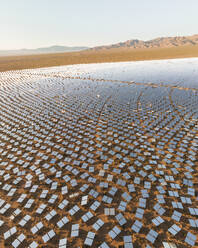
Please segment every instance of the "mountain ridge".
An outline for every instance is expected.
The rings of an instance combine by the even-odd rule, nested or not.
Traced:
[[[135,49],[154,48],[159,48],[174,47],[178,46],[197,45],[198,43],[198,34],[194,34],[196,35],[186,36],[164,37],[160,37],[153,39],[145,41],[137,39],[128,40],[124,42],[121,42],[110,45],[103,46],[99,46],[89,49],[92,50],[103,50],[115,48],[126,48]]]
[[[198,34],[194,34],[196,35],[186,36],[162,37],[160,37],[145,41],[144,40],[134,39],[128,40],[124,42],[121,42],[109,45],[97,46],[92,48],[83,46],[76,46],[72,47],[66,46],[61,46],[55,45],[47,47],[43,47],[34,49],[29,49],[9,50],[0,50],[0,56],[30,55],[43,54],[57,53],[74,52],[85,51],[83,50],[91,51],[95,51],[125,48],[130,49],[142,49],[149,48],[147,49],[154,48],[165,48],[174,47],[185,46],[198,45]]]
[[[64,46],[53,45],[53,46],[37,48],[35,49],[26,49],[10,50],[0,50],[0,56],[17,55],[30,55],[39,54],[52,53],[56,53],[71,52],[80,51],[88,49],[89,47],[78,46],[74,47]]]

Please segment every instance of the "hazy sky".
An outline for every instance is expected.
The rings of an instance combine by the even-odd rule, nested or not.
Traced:
[[[0,49],[9,49],[32,48],[55,45],[78,46],[92,46],[115,43],[135,38],[146,40],[162,36],[166,36],[189,35],[198,33],[198,0],[0,0]]]

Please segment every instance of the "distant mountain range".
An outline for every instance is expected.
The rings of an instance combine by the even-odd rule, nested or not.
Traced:
[[[198,43],[198,33],[197,35],[189,36],[166,37],[162,37],[146,41],[135,39],[130,40],[111,45],[99,46],[91,48],[87,47],[78,47],[56,46],[46,47],[34,49],[9,50],[0,50],[0,56],[17,55],[43,54],[52,53],[56,53],[73,52],[85,50],[92,50],[96,51],[122,48],[133,49],[157,48],[174,47],[192,45],[197,45]]]
[[[121,42],[119,43],[106,46],[100,46],[92,48],[90,49],[93,50],[103,50],[115,48],[125,48],[136,49],[155,48],[175,47],[179,46],[196,45],[198,44],[198,33],[197,35],[189,36],[168,37],[163,37],[150,40],[146,41],[135,39],[129,40],[125,42]]]
[[[54,53],[60,53],[69,52],[80,51],[88,49],[88,47],[76,47],[58,46],[49,46],[51,47],[46,47],[34,49],[29,49],[11,50],[0,50],[0,56],[17,55],[24,55],[37,54]]]

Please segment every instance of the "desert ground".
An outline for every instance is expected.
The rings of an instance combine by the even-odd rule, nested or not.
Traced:
[[[165,47],[160,48],[138,49],[122,48],[118,48],[95,50],[89,50],[78,52],[63,53],[49,54],[33,55],[17,56],[0,56],[0,72],[4,71],[25,69],[46,67],[59,66],[64,65],[83,64],[94,63],[111,62],[134,61],[151,60],[168,59],[183,58],[198,57],[198,45],[193,45],[191,46]]]
[[[198,196],[197,192],[198,182],[198,58],[185,59],[75,65],[51,67],[57,59],[60,65],[79,62],[78,52],[70,61],[68,55],[39,55],[40,65],[34,56],[0,58],[0,67],[3,72],[0,73],[0,219],[0,247],[37,248],[95,247],[106,248],[110,247],[125,248],[183,248],[198,247]],[[90,52],[90,56],[83,58],[81,62],[102,62]],[[119,54],[110,56],[104,51],[105,62],[119,60]],[[45,66],[47,68],[19,70],[27,67]],[[156,59],[165,55],[154,52]],[[136,59],[139,60],[141,56],[137,55]],[[130,56],[136,56],[132,51]],[[12,67],[12,71],[6,71]]]

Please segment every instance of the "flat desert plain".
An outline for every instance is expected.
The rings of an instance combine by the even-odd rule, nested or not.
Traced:
[[[198,247],[198,197],[197,193],[198,179],[198,58],[172,60],[78,65],[0,72],[0,223],[0,247],[37,248],[96,247],[105,248],[112,247],[157,248],[183,248]]]
[[[129,48],[116,48],[96,50],[95,49],[78,52],[57,53],[53,54],[28,55],[20,56],[0,56],[0,71],[17,70],[24,69],[37,68],[59,66],[63,65],[84,64],[110,62],[135,61],[151,60],[168,59],[183,58],[198,57],[198,45],[171,47],[147,48],[142,48],[137,49]]]

